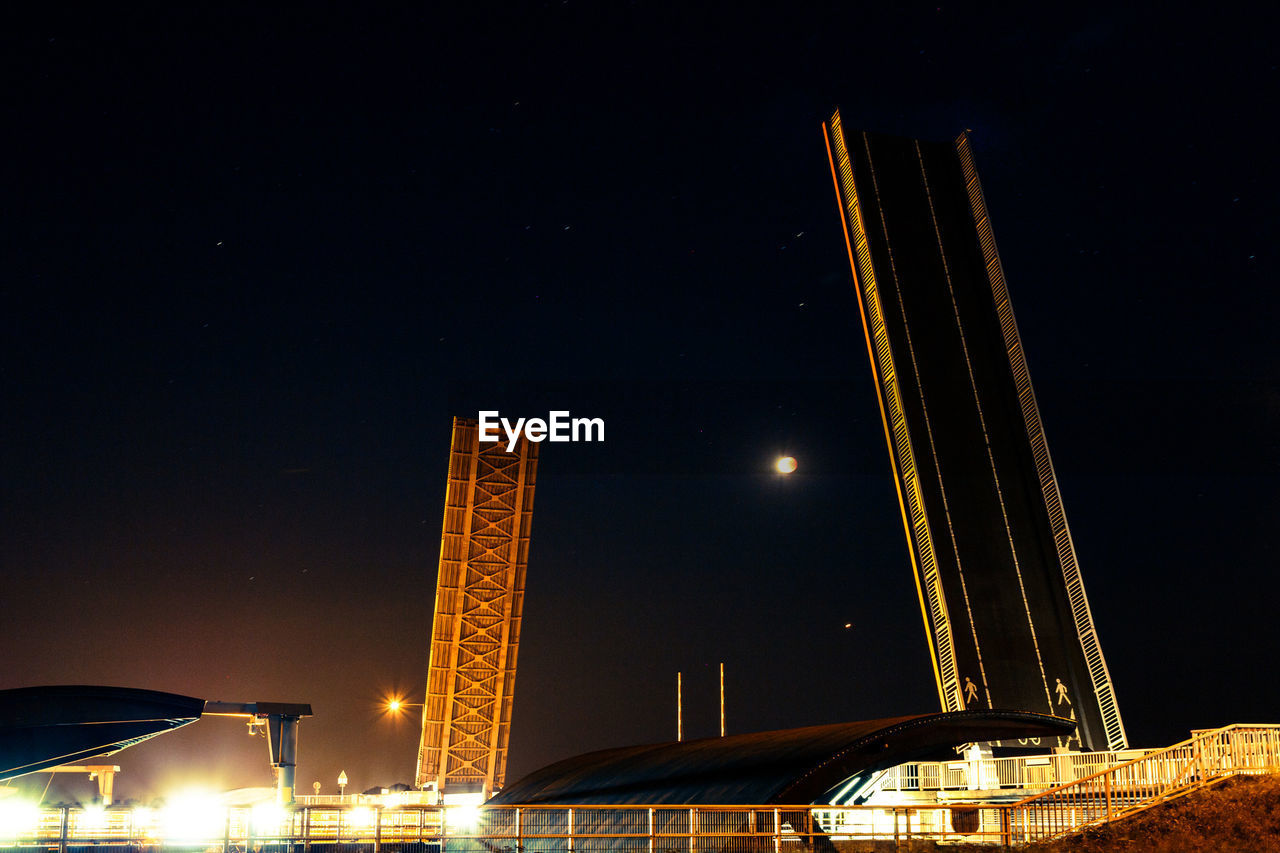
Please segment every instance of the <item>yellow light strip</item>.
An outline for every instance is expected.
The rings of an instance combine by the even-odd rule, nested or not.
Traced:
[[[838,110],[832,116],[829,129],[824,125],[828,154],[841,215],[854,283],[859,295],[859,307],[877,391],[877,395],[915,581],[927,634],[930,654],[942,709],[950,711],[962,710],[964,705],[957,675],[950,621],[934,557],[933,547],[900,397],[859,201],[839,114]],[[833,140],[839,156],[839,169],[832,151]],[[854,237],[850,239],[851,224]]]

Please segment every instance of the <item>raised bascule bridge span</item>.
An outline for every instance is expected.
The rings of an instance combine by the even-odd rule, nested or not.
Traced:
[[[1077,723],[1075,731],[1049,745],[1095,751],[1124,749],[1129,745],[1083,581],[968,135],[945,144],[846,130],[837,110],[824,126],[828,156],[893,476],[942,709],[1014,708],[1070,717]]]
[[[428,673],[416,774],[418,788],[431,787],[445,797],[482,802],[504,787],[537,469],[537,445],[521,435],[509,452],[504,441],[481,442],[477,420],[455,417],[453,424]]]

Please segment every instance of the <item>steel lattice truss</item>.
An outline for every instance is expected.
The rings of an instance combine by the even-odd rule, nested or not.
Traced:
[[[513,453],[506,452],[505,441],[479,443],[477,422],[455,417],[454,421],[427,688],[417,770],[418,786],[434,782],[441,791],[492,793],[502,786],[505,773],[537,463],[537,446],[521,438]]]

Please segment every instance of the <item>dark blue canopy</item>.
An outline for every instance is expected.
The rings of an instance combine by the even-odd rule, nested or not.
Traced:
[[[702,804],[706,805],[779,804],[797,805],[818,802],[851,777],[926,757],[963,743],[1065,735],[1075,728],[1071,720],[1031,712],[988,710],[929,714],[619,748],[584,754],[546,766],[505,787],[490,804]]]
[[[205,700],[180,695],[140,689],[99,686],[70,686],[64,685],[0,690],[0,781],[96,756],[108,755],[160,734],[193,722],[201,716]]]

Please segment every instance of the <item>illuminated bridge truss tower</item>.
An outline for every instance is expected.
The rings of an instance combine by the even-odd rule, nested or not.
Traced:
[[[969,143],[963,134],[953,145],[859,133],[846,135],[837,111],[826,128],[828,150],[888,446],[942,707],[948,711],[995,708],[1045,712],[1077,720],[1076,732],[1056,745],[1095,750],[1125,748],[1126,736],[1089,607]]]
[[[418,786],[434,783],[441,792],[491,794],[502,787],[505,775],[537,463],[537,446],[521,438],[513,453],[506,452],[506,441],[479,443],[476,421],[454,418],[428,677],[417,769]]]

